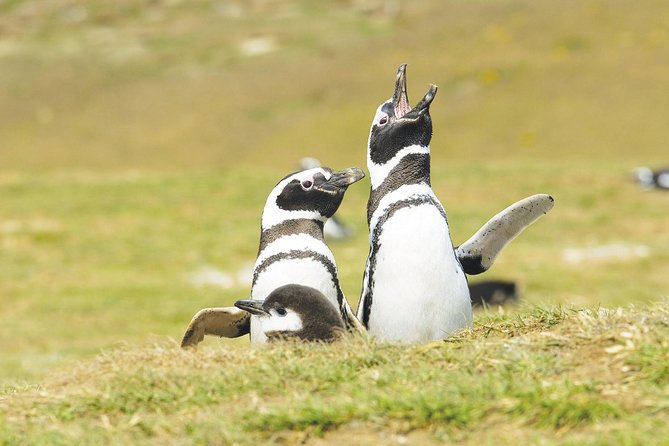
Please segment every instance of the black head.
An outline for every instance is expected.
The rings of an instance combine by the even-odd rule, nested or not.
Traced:
[[[306,170],[289,175],[280,181],[269,196],[263,212],[263,229],[289,219],[304,218],[324,221],[336,212],[342,201],[347,188],[364,177],[364,172],[357,167],[353,167],[339,171],[334,171],[326,167],[319,167]]]
[[[395,156],[401,149],[414,145],[428,148],[432,135],[432,123],[429,111],[430,105],[438,89],[435,85],[431,85],[428,91],[418,104],[412,109],[409,103],[406,85],[406,64],[402,64],[398,70],[393,97],[378,108],[371,127],[368,145],[368,166],[373,175],[373,165],[383,165]]]
[[[264,301],[258,300],[239,300],[234,305],[259,317],[260,327],[269,340],[274,340],[282,338],[295,338],[307,341],[332,341],[338,338],[345,329],[341,315],[332,303],[319,291],[311,287],[295,284],[289,284],[278,288],[268,295]]]

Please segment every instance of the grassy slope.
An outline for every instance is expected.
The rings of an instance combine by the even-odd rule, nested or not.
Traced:
[[[271,365],[300,354],[308,358],[306,368],[278,373],[306,379],[330,375],[324,364],[334,358],[379,357],[390,373],[392,364],[440,369],[460,343],[435,347],[435,357],[409,350],[353,344],[332,350],[280,348],[277,352],[247,353],[245,341],[211,341],[194,360],[175,351],[163,338],[177,338],[191,314],[200,307],[227,304],[248,292],[243,286],[225,290],[193,288],[186,275],[205,264],[232,271],[253,258],[257,247],[258,219],[267,190],[305,155],[316,155],[334,167],[363,164],[368,122],[378,102],[390,94],[396,64],[409,61],[409,89],[414,102],[430,81],[441,86],[434,106],[433,185],[448,210],[455,242],[462,241],[503,206],[525,195],[545,191],[557,197],[556,209],[506,250],[488,277],[514,278],[523,284],[524,298],[531,303],[617,306],[663,299],[669,287],[669,237],[666,232],[667,194],[640,192],[626,179],[631,166],[666,161],[668,89],[660,88],[669,73],[669,7],[662,1],[569,3],[511,1],[402,4],[400,16],[388,17],[376,3],[255,2],[236,11],[216,2],[155,2],[139,7],[135,2],[41,2],[24,0],[0,3],[0,255],[0,348],[0,379],[7,387],[3,408],[22,406],[5,432],[5,439],[29,425],[41,410],[61,412],[52,395],[71,395],[83,422],[54,414],[60,432],[73,437],[97,425],[88,435],[142,436],[143,422],[124,429],[134,411],[120,407],[127,395],[101,409],[86,405],[134,374],[140,378],[134,392],[150,392],[142,383],[155,364],[157,376],[178,374],[179,365],[228,361],[244,364],[237,379],[260,363]],[[471,441],[492,441],[502,423],[513,422],[515,432],[533,441],[544,432],[560,435],[562,427],[529,419],[530,405],[518,414],[478,407],[464,425],[426,421],[406,407],[379,421],[373,407],[386,401],[419,401],[427,378],[393,377],[409,385],[407,392],[371,393],[358,412],[326,392],[310,403],[276,395],[268,399],[276,419],[263,419],[280,431],[281,405],[329,405],[336,420],[364,419],[401,432],[420,426],[461,438],[474,425]],[[639,424],[639,439],[647,438],[666,411],[666,379],[653,380],[640,373],[631,394],[624,378],[612,379],[625,401],[642,394],[630,407],[615,399],[603,430],[621,438],[632,424]],[[359,230],[354,240],[333,246],[347,297],[355,303],[366,253],[364,210],[368,183],[351,188],[340,213]],[[220,401],[223,383],[208,401],[188,403],[163,425],[159,418],[166,408],[149,403],[144,407],[162,439],[187,435],[192,421],[197,437],[240,436],[239,428],[218,426],[213,415],[196,415],[200,406],[212,412],[234,409]],[[563,248],[625,242],[650,246],[650,257],[619,262],[570,265],[562,261]],[[492,367],[484,384],[473,383],[466,365],[449,361],[466,386],[495,398],[515,398],[513,390],[488,387],[501,370]],[[239,48],[244,41],[257,36],[275,38],[277,51],[258,57],[244,57]],[[518,347],[538,373],[552,376],[570,368],[535,356],[531,331],[528,347]],[[52,371],[121,343],[131,346],[44,379]],[[97,393],[78,379],[61,388],[70,375],[82,377],[99,367],[105,371]],[[209,392],[204,380],[226,379],[204,370],[190,393]],[[486,346],[480,332],[465,338],[465,350]],[[34,390],[11,390],[46,379],[44,401]],[[570,395],[579,380],[568,376],[555,395]],[[585,416],[583,435],[594,440],[598,427]],[[661,360],[667,349],[647,336],[644,340]],[[345,393],[370,385],[363,372]],[[567,337],[580,327],[579,319],[562,326]],[[491,350],[490,361],[505,361],[504,350]],[[659,311],[630,311],[642,321]],[[157,338],[160,349],[137,347]],[[601,393],[596,372],[587,382]],[[570,436],[578,435],[580,423],[568,425]],[[366,423],[357,434],[377,435]],[[33,425],[36,443],[47,434]],[[146,356],[126,372],[113,372]],[[253,395],[245,391],[236,398],[245,403]],[[520,310],[528,318],[541,318],[535,311]],[[511,335],[498,332],[499,346]],[[638,413],[632,422],[619,414]],[[512,313],[496,323],[516,320]]]
[[[174,344],[164,343],[138,348],[117,349],[27,389],[6,389],[0,408],[6,423],[0,437],[5,442],[80,444],[132,443],[143,444],[193,442],[197,444],[227,443],[254,444],[265,441],[349,444],[389,444],[399,441],[432,444],[447,439],[477,444],[515,444],[519,441],[547,444],[665,444],[669,439],[667,406],[669,309],[666,303],[647,309],[587,310],[527,308],[515,316],[489,314],[479,318],[476,329],[448,340],[410,348],[370,343],[362,339],[351,339],[338,345],[279,345],[251,352],[247,347],[207,348],[195,352],[179,350]]]

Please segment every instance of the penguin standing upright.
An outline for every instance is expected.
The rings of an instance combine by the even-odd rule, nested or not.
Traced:
[[[262,301],[277,288],[290,284],[304,285],[315,289],[326,297],[340,312],[346,328],[350,330],[363,330],[351,309],[340,287],[334,255],[324,241],[323,228],[325,221],[335,213],[342,201],[348,186],[363,178],[365,173],[357,167],[336,171],[323,167],[306,170],[289,175],[280,181],[269,194],[262,215],[259,249],[253,272],[251,296],[253,300]],[[267,342],[256,316],[251,316],[249,324],[249,313],[233,307],[202,309],[193,318],[182,340],[182,346],[194,345],[200,342],[206,334],[229,337],[237,337],[250,332],[252,345]]]
[[[549,195],[537,194],[516,202],[496,215],[462,245],[453,247],[446,213],[430,186],[430,147],[432,125],[429,108],[437,90],[434,84],[414,108],[409,105],[406,88],[406,65],[401,65],[398,70],[393,97],[379,106],[371,126],[368,144],[367,161],[371,182],[367,211],[370,246],[357,315],[372,336],[385,340],[412,343],[444,338],[455,331],[472,325],[472,308],[465,274],[479,274],[489,269],[503,248],[527,227],[552,208],[555,200]]]
[[[370,249],[364,274],[362,294],[358,309],[358,317],[372,336],[390,341],[417,342],[444,338],[455,331],[472,325],[472,310],[465,272],[456,257],[444,209],[430,186],[430,142],[432,134],[432,124],[429,108],[438,88],[432,85],[419,103],[412,109],[407,98],[405,70],[407,65],[401,65],[398,71],[393,98],[379,106],[371,126],[368,144],[367,161],[371,182],[371,190],[368,202],[367,215],[370,232]]]

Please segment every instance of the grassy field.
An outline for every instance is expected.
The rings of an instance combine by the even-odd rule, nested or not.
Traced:
[[[33,444],[252,444],[273,443],[342,444],[441,444],[444,440],[472,444],[622,444],[667,444],[667,413],[669,307],[665,304],[651,307],[651,312],[635,310],[576,310],[563,307],[537,308],[514,315],[487,315],[479,318],[476,329],[446,342],[400,348],[353,338],[336,346],[287,344],[261,350],[249,350],[247,346],[201,349],[196,353],[178,350],[176,343],[160,343],[116,349],[44,381],[40,386],[6,390],[0,408],[6,416],[0,441]]]
[[[0,444],[236,443],[275,442],[322,444],[428,444],[450,439],[466,443],[597,444],[669,444],[668,296],[669,284],[668,194],[642,191],[629,180],[634,166],[667,164],[669,88],[669,5],[662,1],[557,2],[520,0],[426,2],[121,1],[107,2],[13,0],[0,2],[0,415]],[[367,131],[376,106],[392,93],[395,68],[408,61],[409,95],[414,102],[432,82],[440,86],[432,110],[435,129],[432,145],[433,187],[447,209],[455,244],[466,239],[495,212],[525,196],[544,191],[556,197],[556,207],[505,250],[486,277],[519,281],[524,304],[502,312],[477,312],[475,329],[448,342],[407,348],[354,339],[334,347],[285,345],[251,352],[245,340],[207,340],[198,353],[182,353],[175,345],[192,314],[201,307],[227,305],[250,292],[243,282],[226,288],[194,286],[191,275],[205,267],[234,273],[256,256],[261,211],[268,191],[305,156],[317,156],[330,167],[364,166]],[[339,214],[357,230],[353,239],[332,244],[345,294],[355,308],[367,251],[365,208],[369,184],[367,179],[349,189]],[[569,261],[568,254],[615,245],[630,256]]]

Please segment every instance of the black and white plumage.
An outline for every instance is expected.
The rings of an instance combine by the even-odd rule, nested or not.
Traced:
[[[325,167],[306,170],[286,176],[273,188],[266,201],[261,220],[261,233],[258,253],[253,272],[251,299],[263,300],[274,290],[284,285],[293,284],[309,286],[321,292],[340,312],[346,328],[350,330],[362,330],[362,326],[353,313],[341,290],[334,256],[324,240],[323,231],[324,222],[335,213],[342,201],[346,190],[350,185],[364,177],[364,173],[359,167],[336,171]],[[262,344],[267,340],[257,325],[257,317],[252,317],[247,331],[244,319],[237,308],[203,309],[195,315],[182,340],[182,346],[195,345],[207,334],[228,336],[222,333],[234,332],[236,337],[250,332],[252,344]],[[235,331],[231,325],[240,329]]]
[[[527,227],[553,207],[553,198],[544,194],[535,195],[516,202],[495,216],[464,244],[455,248],[451,240],[446,212],[430,187],[430,147],[432,125],[429,108],[438,88],[433,85],[413,109],[409,104],[406,88],[406,64],[398,69],[393,97],[379,106],[371,126],[368,144],[367,161],[371,182],[367,213],[370,235],[370,249],[363,280],[363,288],[357,315],[372,336],[385,340],[412,343],[444,338],[453,332],[472,325],[472,308],[465,274],[479,274],[490,268],[503,248]]]
[[[268,341],[283,339],[298,339],[304,341],[317,341],[330,342],[339,338],[345,331],[345,325],[340,312],[321,292],[311,287],[293,284],[288,284],[273,290],[264,300],[240,300],[236,302],[235,306],[256,316],[258,329]]]
[[[639,167],[634,170],[634,178],[644,189],[660,189],[669,190],[669,168],[656,169],[654,170],[648,167]]]
[[[326,221],[323,230],[326,239],[331,240],[343,240],[351,237],[354,233],[354,229],[343,221],[336,215],[334,215]],[[323,164],[318,159],[311,157],[306,157],[301,159],[300,164],[301,169],[309,169],[319,167]]]
[[[405,64],[398,71],[393,97],[379,106],[371,126],[368,144],[367,161],[371,182],[371,190],[368,202],[367,217],[370,230],[370,249],[363,280],[363,288],[357,315],[372,336],[383,340],[413,343],[445,338],[453,332],[472,325],[472,311],[465,273],[456,258],[444,209],[430,186],[430,142],[432,135],[432,124],[429,108],[438,88],[434,84],[414,108],[410,107],[406,90]]]
[[[473,307],[483,307],[500,306],[508,304],[517,304],[519,300],[519,296],[518,287],[516,283],[512,281],[500,280],[486,280],[468,284]]]

